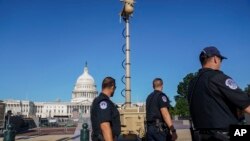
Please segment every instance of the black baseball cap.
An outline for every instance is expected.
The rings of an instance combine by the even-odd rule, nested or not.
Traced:
[[[202,53],[208,56],[209,57],[217,56],[221,58],[222,59],[226,59],[228,58],[222,55],[221,54],[219,50],[215,47],[214,46],[210,46],[205,48],[204,48],[201,53],[202,55]]]

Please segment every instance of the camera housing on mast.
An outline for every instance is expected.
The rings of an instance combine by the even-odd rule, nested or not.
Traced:
[[[122,10],[120,14],[121,17],[128,19],[130,17],[134,10],[134,2],[135,4],[134,0],[119,0],[124,3],[123,9]]]

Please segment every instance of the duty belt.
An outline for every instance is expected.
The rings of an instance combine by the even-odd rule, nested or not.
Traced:
[[[197,131],[201,134],[209,134],[213,132],[223,134],[223,135],[227,135],[230,133],[228,131],[214,130],[199,130]]]
[[[217,128],[213,129],[215,128],[210,128],[208,129],[195,129],[195,131],[198,131],[202,133],[213,132],[223,132],[227,133],[230,131],[227,129]]]
[[[154,121],[147,121],[147,125],[155,125],[157,123]]]
[[[226,130],[218,130],[214,129],[213,131],[213,129],[209,130],[208,129],[206,130],[194,130],[194,140],[196,141],[200,141],[203,139],[201,138],[206,138],[210,136],[212,136],[217,139],[225,141],[229,141],[230,137],[229,136],[229,132]]]
[[[170,131],[169,130],[168,126],[163,122],[158,119],[154,120],[156,121],[147,121],[147,125],[150,126],[155,126],[156,129],[157,127],[158,132],[168,131],[166,132]]]

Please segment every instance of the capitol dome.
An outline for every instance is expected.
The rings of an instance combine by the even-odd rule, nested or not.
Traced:
[[[88,70],[87,64],[86,62],[83,73],[79,76],[77,80],[74,88],[72,94],[72,98],[71,102],[78,102],[76,103],[83,102],[92,102],[95,97],[97,96],[97,92],[95,82],[93,78],[89,73]]]

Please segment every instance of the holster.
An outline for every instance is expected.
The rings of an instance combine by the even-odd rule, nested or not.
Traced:
[[[159,120],[160,119],[156,119],[155,125],[157,129],[158,132],[169,132],[169,129],[167,125]]]

